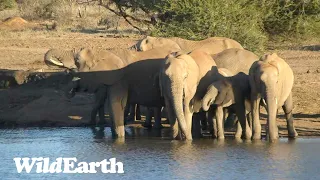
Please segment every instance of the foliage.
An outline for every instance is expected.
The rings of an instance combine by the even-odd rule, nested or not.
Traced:
[[[14,0],[0,0],[0,11],[7,9],[11,9],[15,7],[16,7],[16,1]]]
[[[234,39],[241,43],[246,48],[255,51],[263,51],[263,46],[266,40],[266,36],[263,30],[263,25],[261,19],[262,14],[256,8],[254,4],[247,4],[245,0],[232,1],[220,0],[211,1],[207,0],[202,1],[194,0],[183,0],[179,1],[173,0],[167,0],[167,4],[163,7],[165,11],[174,12],[172,18],[157,24],[153,30],[152,35],[163,36],[175,36],[197,40],[215,36],[226,37]]]

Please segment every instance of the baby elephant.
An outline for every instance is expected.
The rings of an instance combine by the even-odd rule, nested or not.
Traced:
[[[216,81],[209,86],[207,92],[202,100],[202,107],[206,112],[211,105],[216,105],[215,118],[216,116],[216,123],[212,123],[218,127],[213,126],[214,134],[219,139],[224,139],[224,130],[223,126],[224,120],[224,113],[223,108],[228,106],[234,105],[236,114],[239,120],[237,124],[237,131],[235,135],[236,138],[240,138],[242,134],[246,132],[250,134],[251,132],[248,121],[246,118],[251,116],[248,115],[249,111],[245,111],[250,109],[250,104],[245,102],[250,96],[250,90],[249,79],[248,75],[243,73],[239,73],[234,76],[226,77],[218,81]]]

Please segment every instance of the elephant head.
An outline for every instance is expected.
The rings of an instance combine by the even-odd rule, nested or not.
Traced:
[[[172,49],[181,49],[178,44],[174,41],[166,38],[156,37],[147,36],[147,37],[139,41],[135,46],[138,51],[147,51],[155,48],[168,47],[172,47]]]
[[[75,56],[75,63],[79,71],[83,71],[90,70],[95,64],[94,60],[95,60],[93,51],[91,49],[87,48],[82,48]]]
[[[269,127],[270,139],[277,139],[278,135],[278,129],[275,122],[276,122],[277,109],[282,106],[284,102],[279,102],[281,96],[281,92],[285,87],[283,85],[284,82],[281,82],[280,73],[282,70],[282,66],[281,62],[284,61],[276,55],[278,54],[272,53],[274,54],[267,54],[261,57],[260,60],[253,64],[250,70],[250,85],[253,93],[257,93],[261,95],[261,97],[265,99],[267,106],[268,115],[268,119]],[[287,74],[286,77],[286,81],[293,80],[293,75]]]
[[[166,104],[172,111],[172,116],[177,119],[183,134],[185,134],[187,139],[192,139],[191,134],[191,128],[189,129],[186,123],[185,114],[186,108],[190,108],[189,105],[191,99],[195,94],[198,81],[199,71],[197,65],[191,56],[178,52],[176,53],[172,53],[167,56],[164,64],[159,74],[159,80],[160,84],[161,92],[165,99],[165,101],[170,104]]]
[[[51,49],[47,51],[44,57],[44,63],[50,67],[54,67],[65,68],[70,70],[74,70],[78,67],[75,64],[75,59],[74,61],[76,49],[70,50],[52,49]]]
[[[202,107],[204,111],[208,111],[210,106],[213,104],[221,105],[225,107],[229,106],[234,103],[235,100],[233,91],[231,83],[226,80],[220,80],[213,83],[209,86],[207,91],[205,95],[202,100]]]

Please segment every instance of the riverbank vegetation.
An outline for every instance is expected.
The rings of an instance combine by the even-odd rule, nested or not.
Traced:
[[[296,42],[312,40],[320,37],[320,1],[318,0],[245,0],[201,0],[115,0],[8,0],[0,0],[0,11],[15,11],[14,15],[18,15],[30,21],[47,21],[56,23],[48,27],[54,29],[89,32],[93,33],[97,31],[106,30],[110,33],[116,33],[147,34],[155,36],[159,36],[170,37],[175,36],[193,40],[198,40],[213,36],[219,36],[228,37],[237,40],[247,49],[257,52],[263,51],[270,42],[278,44],[285,42]],[[4,15],[0,13],[0,18],[5,19]]]

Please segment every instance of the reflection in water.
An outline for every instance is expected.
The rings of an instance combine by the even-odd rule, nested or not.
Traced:
[[[130,127],[126,129],[127,139],[113,139],[109,128],[64,128],[30,129],[0,130],[0,147],[2,151],[0,173],[3,179],[17,178],[22,179],[46,178],[69,179],[86,179],[93,178],[104,179],[108,178],[135,179],[192,179],[196,178],[205,179],[313,179],[318,178],[320,139],[301,139],[293,140],[281,139],[276,143],[271,143],[264,141],[249,141],[229,139],[224,140],[202,139],[191,141],[173,141],[169,138],[170,131],[166,129],[158,130],[150,130]],[[53,160],[58,157],[75,157],[80,161],[92,162],[115,157],[119,161],[123,162],[125,174],[104,174],[100,173],[94,174],[44,174],[28,173],[17,174],[13,159],[15,157],[48,157]]]

